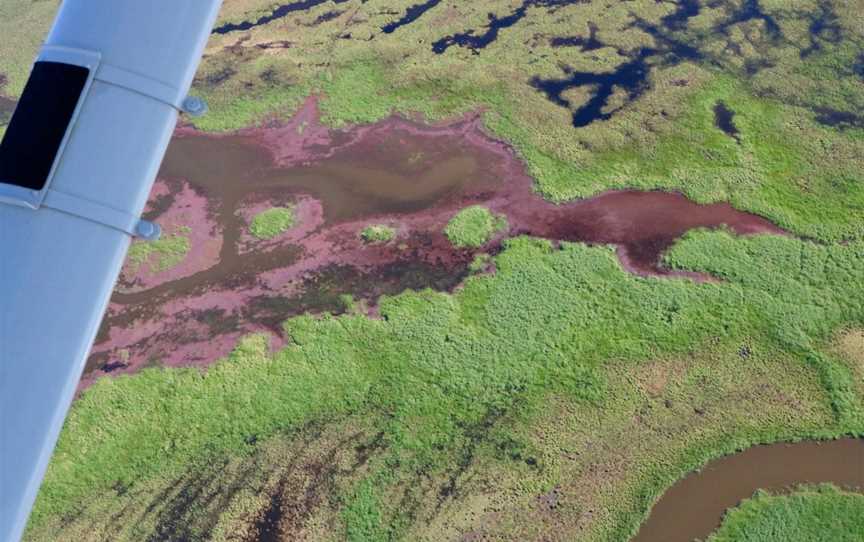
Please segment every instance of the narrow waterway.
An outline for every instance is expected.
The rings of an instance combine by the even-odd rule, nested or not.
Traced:
[[[321,127],[313,99],[285,126],[251,129],[227,136],[213,136],[182,129],[169,148],[146,217],[169,227],[184,226],[194,246],[184,261],[168,272],[142,271],[124,275],[120,290],[115,293],[87,367],[85,384],[103,372],[131,372],[153,361],[171,365],[205,365],[228,353],[240,335],[263,331],[282,341],[282,321],[305,312],[339,314],[347,310],[346,296],[362,302],[373,316],[378,298],[411,289],[452,290],[463,281],[476,254],[499,252],[503,238],[526,235],[562,241],[615,245],[624,269],[639,275],[686,275],[698,280],[711,278],[696,274],[674,273],[661,266],[662,253],[690,229],[726,227],[737,234],[785,233],[769,221],[721,203],[700,206],[678,193],[655,191],[613,191],[559,206],[542,198],[512,148],[485,135],[477,114],[434,127],[396,116],[374,125],[338,131]],[[463,207],[479,204],[506,218],[510,226],[481,247],[456,249],[442,233],[449,219]],[[263,243],[249,237],[249,217],[263,208],[287,205],[297,208],[297,225],[284,235]],[[383,223],[394,228],[398,237],[391,243],[365,244],[358,234],[367,225]]]
[[[691,542],[697,539],[705,539],[720,525],[724,512],[752,495],[758,489],[783,491],[802,484],[832,483],[849,489],[864,489],[864,440],[848,438],[823,442],[809,441],[758,446],[711,462],[700,471],[690,474],[668,489],[654,507],[633,542]]]

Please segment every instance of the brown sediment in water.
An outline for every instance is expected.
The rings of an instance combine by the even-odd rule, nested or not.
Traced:
[[[0,125],[7,124],[17,104],[16,100],[6,97],[1,93],[7,82],[7,78],[2,74],[0,74]]]
[[[848,438],[824,442],[808,441],[758,446],[711,462],[700,471],[690,474],[667,490],[653,508],[648,518],[643,524],[633,542],[690,542],[696,539],[705,539],[720,525],[724,512],[752,495],[756,490],[785,491],[799,484],[831,483],[849,489],[864,490],[864,440]]]
[[[345,294],[366,302],[372,312],[379,296],[414,289],[452,290],[467,276],[469,264],[477,253],[498,251],[503,237],[525,234],[556,240],[616,245],[624,268],[640,275],[686,275],[701,280],[702,275],[674,273],[660,267],[661,253],[688,229],[726,227],[739,234],[783,232],[765,219],[736,210],[727,204],[697,205],[678,193],[618,191],[563,205],[548,202],[533,192],[533,182],[510,147],[485,135],[478,113],[434,126],[394,116],[374,125],[335,130],[320,125],[314,97],[288,123],[222,135],[204,135],[186,127],[179,129],[167,153],[146,218],[171,219],[181,207],[188,216],[201,216],[200,224],[190,224],[197,244],[208,235],[220,238],[221,248],[212,265],[202,270],[201,258],[192,258],[160,276],[149,276],[115,293],[89,363],[84,386],[106,369],[128,373],[156,359],[167,365],[204,365],[227,354],[241,335],[255,331],[269,332],[282,345],[281,322],[303,312],[345,312]],[[479,249],[454,249],[442,233],[447,221],[462,207],[479,203],[507,217],[510,228]],[[294,205],[298,213],[296,226],[272,240],[260,243],[247,234],[253,212],[277,205]],[[358,235],[366,225],[386,223],[398,231],[394,242],[366,245]],[[196,197],[188,196],[186,182]]]

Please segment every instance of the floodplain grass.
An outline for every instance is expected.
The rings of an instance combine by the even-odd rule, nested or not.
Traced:
[[[396,230],[392,227],[385,224],[377,224],[367,226],[359,233],[364,242],[372,244],[377,243],[385,243],[394,239],[396,235]]]
[[[508,230],[508,224],[505,216],[496,216],[486,207],[479,205],[474,205],[461,210],[449,221],[445,228],[444,233],[453,245],[458,248],[464,248],[468,247],[477,248],[487,243],[496,233]]]
[[[469,265],[469,271],[473,273],[478,273],[483,271],[487,269],[492,262],[491,256],[487,253],[481,253],[477,254]]]
[[[0,6],[0,36],[4,36],[0,43],[0,78],[6,78],[6,84],[0,87],[0,94],[14,98],[20,96],[29,75],[34,59],[51,25],[56,11],[60,4],[60,0],[4,0]]]
[[[728,511],[720,528],[708,538],[707,542],[785,542],[789,541],[810,542],[857,542],[864,539],[864,495],[839,489],[831,484],[799,488],[790,494],[774,494],[764,491],[757,492],[754,496]]]
[[[463,498],[456,498],[447,513],[432,518],[431,525],[419,520],[405,540],[436,540],[436,534],[451,529],[451,538],[457,538],[457,529],[486,531],[491,537],[511,540],[574,539],[598,541],[630,541],[653,503],[672,483],[714,458],[757,444],[811,437],[828,438],[838,427],[818,381],[801,361],[768,346],[770,342],[754,336],[740,336],[715,345],[705,345],[696,352],[660,357],[644,362],[613,360],[602,366],[603,396],[595,402],[575,401],[563,394],[553,394],[534,406],[514,410],[490,435],[458,489]],[[753,347],[746,360],[739,355],[743,344]],[[466,504],[482,505],[462,518]],[[546,498],[552,498],[550,510],[537,505]],[[489,509],[496,510],[493,517],[483,519]]]
[[[459,46],[434,56],[429,45],[439,38],[486,25],[490,9],[503,17],[513,10],[511,3],[442,3],[418,21],[386,36],[378,30],[412,3],[349,1],[339,17],[317,24],[330,2],[248,32],[213,37],[194,86],[211,104],[211,113],[194,123],[203,130],[228,131],[290,115],[309,94],[318,94],[323,121],[332,126],[374,122],[394,112],[440,120],[480,109],[488,131],[514,146],[546,199],[565,201],[615,188],[676,189],[701,202],[725,201],[765,216],[793,232],[830,244],[761,236],[742,240],[722,232],[689,234],[666,258],[672,267],[712,273],[722,282],[697,284],[681,279],[639,278],[623,273],[611,249],[522,238],[511,240],[494,261],[496,274],[474,276],[455,295],[410,292],[381,300],[382,321],[359,316],[294,318],[285,324],[290,346],[271,356],[262,338],[245,339],[231,356],[207,369],[147,369],[138,375],[100,380],[77,401],[66,424],[28,531],[31,540],[82,540],[155,503],[166,518],[149,518],[120,539],[139,540],[173,524],[203,525],[213,513],[224,523],[188,533],[188,540],[215,538],[251,521],[266,504],[247,495],[224,509],[197,502],[182,506],[202,483],[187,480],[190,471],[228,462],[241,470],[270,443],[286,454],[309,424],[338,425],[346,415],[361,417],[382,435],[382,457],[334,489],[326,500],[336,509],[317,521],[319,538],[433,538],[455,524],[473,530],[487,505],[502,510],[495,525],[480,525],[506,538],[557,528],[607,541],[627,540],[658,496],[680,476],[711,459],[757,443],[863,433],[861,366],[830,344],[838,330],[864,327],[864,130],[820,125],[814,107],[860,112],[864,91],[852,67],[864,33],[854,2],[761,2],[785,37],[772,42],[761,21],[745,21],[719,33],[715,27],[738,3],[713,3],[674,37],[704,50],[704,61],[656,63],[647,93],[605,121],[574,131],[571,112],[589,96],[583,89],[570,91],[571,109],[554,104],[528,84],[531,77],[561,78],[563,69],[610,72],[637,48],[657,43],[633,23],[632,12],[654,25],[676,8],[671,2],[577,3],[550,10],[536,6],[478,55]],[[0,72],[10,78],[4,93],[17,97],[57,2],[16,2],[0,5],[7,51],[0,42]],[[810,18],[824,4],[835,10],[842,38],[805,56]],[[549,45],[552,37],[586,33],[571,21],[592,21],[605,47],[591,51]],[[564,526],[536,520],[536,496],[562,485]],[[740,144],[713,126],[712,108],[721,99],[734,113]],[[272,7],[266,1],[227,4],[226,21],[248,20]],[[237,480],[227,471],[210,473],[209,495],[220,495]],[[668,397],[660,392],[655,373],[666,374]],[[265,480],[270,488],[280,476],[272,471]],[[451,491],[437,512],[442,487]],[[736,355],[744,342],[753,355]],[[596,518],[584,526],[581,514]]]
[[[171,234],[154,241],[135,241],[130,247],[127,255],[126,270],[133,274],[137,272],[143,264],[148,264],[151,272],[156,273],[167,271],[179,264],[185,259],[191,248],[188,232],[181,228],[177,233]]]
[[[471,276],[462,289],[452,295],[429,291],[409,292],[380,300],[380,321],[360,315],[293,318],[284,324],[290,346],[270,356],[263,337],[244,340],[230,357],[201,372],[196,369],[147,369],[136,375],[100,380],[82,395],[70,414],[34,512],[32,532],[50,533],[94,497],[117,484],[131,488],[155,479],[174,480],[191,465],[248,452],[250,435],[263,442],[278,434],[291,435],[308,423],[327,423],[346,415],[365,413],[382,433],[391,481],[375,484],[376,500],[358,490],[346,490],[342,519],[379,517],[385,530],[398,539],[416,527],[408,511],[383,505],[375,514],[368,508],[418,475],[447,480],[454,465],[490,466],[487,451],[524,459],[534,444],[524,438],[506,438],[509,415],[538,420],[551,395],[594,409],[564,430],[573,439],[588,430],[579,420],[600,419],[619,405],[638,403],[639,392],[613,398],[603,370],[618,359],[638,375],[646,360],[724,348],[736,353],[747,336],[752,349],[785,366],[759,372],[769,382],[782,382],[781,374],[797,375],[791,384],[763,397],[754,391],[752,406],[726,432],[670,433],[627,468],[628,484],[601,499],[607,518],[594,527],[600,540],[623,540],[636,529],[653,501],[681,475],[712,458],[758,442],[860,433],[864,427],[860,397],[847,366],[818,355],[837,328],[864,323],[864,246],[860,241],[842,245],[821,245],[792,238],[765,236],[738,238],[724,232],[701,232],[683,238],[667,258],[676,268],[715,273],[723,283],[696,283],[682,279],[642,278],[624,272],[611,249],[567,243],[556,249],[547,241],[523,237],[509,240],[494,259],[496,274]],[[697,397],[704,397],[724,428],[723,410],[741,399],[740,368],[733,364],[729,376],[719,381],[709,362],[688,378]],[[544,472],[535,483],[517,483],[528,501],[554,480]],[[673,425],[689,418],[672,409],[666,416]],[[756,363],[732,355],[743,368]],[[785,413],[791,403],[800,414]],[[749,415],[764,410],[765,418]]]
[[[376,434],[369,418],[355,416],[330,422],[326,425],[310,425],[299,429],[288,436],[278,434],[265,440],[248,439],[246,447],[229,456],[213,457],[187,465],[177,478],[158,477],[129,486],[119,483],[83,504],[83,515],[64,520],[62,527],[28,532],[27,539],[57,542],[84,542],[160,540],[176,540],[225,542],[255,538],[257,523],[272,504],[274,496],[279,497],[285,511],[297,518],[290,527],[298,528],[308,516],[310,523],[326,526],[340,523],[339,502],[332,495],[349,494],[369,470],[366,448],[375,449]],[[309,533],[316,528],[306,525],[309,540],[323,540],[328,538]],[[115,522],[112,518],[123,517],[123,521]]]
[[[849,327],[841,330],[837,333],[827,354],[833,357],[846,366],[853,376],[858,393],[864,396],[864,328]]]
[[[296,218],[293,207],[273,207],[257,214],[250,223],[250,233],[256,238],[265,240],[274,238],[294,226]]]

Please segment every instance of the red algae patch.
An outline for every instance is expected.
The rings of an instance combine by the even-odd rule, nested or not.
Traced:
[[[642,275],[666,275],[671,273],[660,266],[661,254],[687,231],[697,228],[727,228],[739,235],[747,235],[764,233],[781,235],[786,232],[764,218],[737,210],[727,203],[699,205],[678,193],[628,190],[608,192],[592,198],[563,205],[555,206],[526,194],[510,199],[498,208],[505,213],[510,221],[521,226],[518,232],[552,239],[616,245],[622,264],[628,271]]]
[[[269,332],[276,348],[283,340],[281,323],[295,314],[349,311],[348,296],[374,315],[377,298],[411,289],[454,290],[464,279],[476,254],[498,250],[504,237],[526,234],[561,241],[616,245],[624,269],[643,275],[670,275],[660,264],[663,251],[689,229],[726,227],[739,234],[784,233],[765,219],[735,210],[729,204],[698,205],[677,193],[618,191],[563,205],[550,204],[533,192],[533,181],[510,147],[485,135],[478,113],[434,126],[394,116],[373,125],[334,130],[320,124],[315,99],[311,98],[287,123],[218,135],[201,134],[188,127],[179,128],[165,158],[146,216],[165,225],[180,224],[189,229],[191,247],[187,258],[175,268],[154,274],[143,271],[125,279],[114,295],[88,365],[83,387],[102,373],[130,372],[149,364],[202,366],[228,354],[239,337],[250,332]],[[482,249],[455,249],[442,233],[449,219],[462,208],[480,204],[507,219],[509,230],[500,232]],[[295,224],[270,240],[252,238],[248,224],[258,212],[279,206],[294,208]],[[365,227],[383,223],[397,231],[394,241],[365,243],[360,234]]]
[[[160,270],[147,261],[139,266],[128,260],[122,271],[117,291],[125,293],[144,291],[161,284],[189,276],[212,267],[218,262],[222,244],[221,233],[215,222],[208,217],[207,209],[208,199],[197,192],[186,182],[178,182],[179,188],[173,191],[168,187],[168,183],[160,179],[154,186],[151,196],[151,203],[145,211],[147,216],[158,221],[163,230],[163,239],[180,235],[188,240],[189,250],[176,265]],[[160,204],[163,208],[159,209],[156,204]]]

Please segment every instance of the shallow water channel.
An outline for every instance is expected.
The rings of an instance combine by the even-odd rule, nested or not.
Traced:
[[[697,539],[705,539],[720,525],[724,512],[750,496],[758,489],[783,491],[800,484],[832,483],[849,489],[864,489],[864,440],[847,438],[832,441],[820,442],[808,441],[758,446],[711,462],[700,471],[689,474],[666,491],[654,507],[633,542],[690,542]]]
[[[523,234],[552,240],[615,245],[624,269],[640,275],[685,275],[703,281],[707,276],[671,272],[661,266],[662,253],[689,229],[726,227],[739,234],[784,233],[765,218],[736,210],[726,202],[700,206],[678,193],[624,190],[558,206],[536,194],[533,181],[510,147],[485,135],[478,115],[435,126],[396,117],[368,126],[333,131],[319,124],[314,102],[309,102],[289,124],[246,130],[230,136],[213,136],[182,129],[169,148],[146,218],[170,223],[184,214],[192,242],[214,247],[202,259],[190,256],[173,271],[126,277],[114,296],[86,371],[94,377],[101,372],[130,372],[155,360],[167,365],[204,365],[227,354],[240,335],[263,331],[282,341],[281,322],[303,312],[345,312],[344,295],[366,302],[372,313],[379,297],[413,289],[453,290],[466,276],[476,253],[497,253],[503,239]],[[510,227],[480,248],[455,249],[442,233],[448,221],[460,209],[477,203],[506,218]],[[249,210],[297,204],[299,224],[282,237],[262,243],[248,237]],[[358,237],[363,226],[386,222],[398,230],[396,241],[368,245]]]

